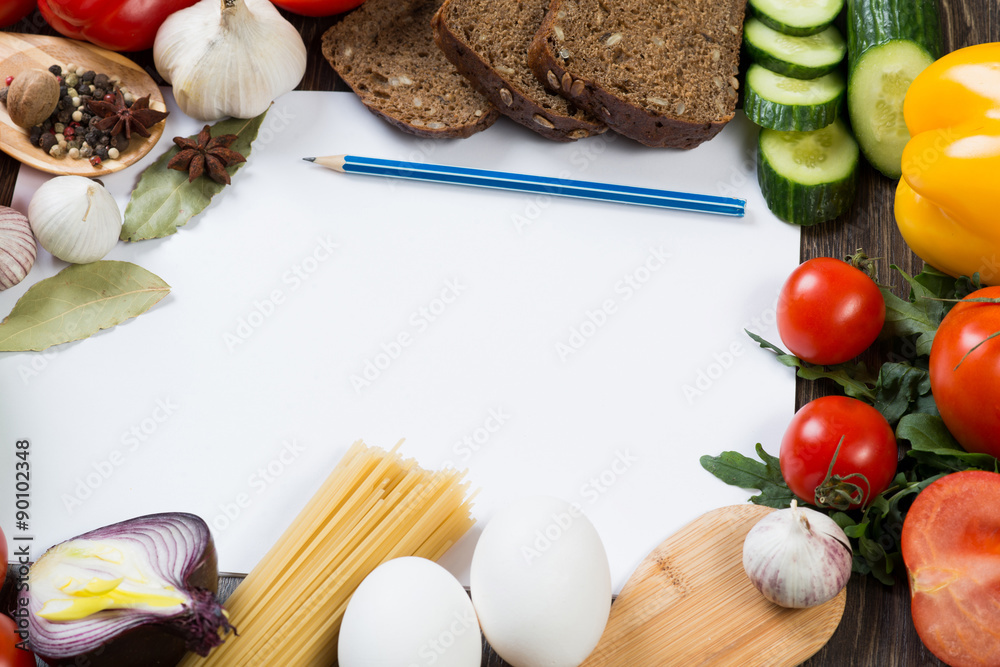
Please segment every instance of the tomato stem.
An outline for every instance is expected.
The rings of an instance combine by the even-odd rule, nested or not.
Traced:
[[[850,265],[860,270],[871,278],[877,285],[877,268],[876,261],[880,258],[869,258],[861,248],[857,248],[855,254],[846,256],[844,259]]]
[[[831,461],[825,478],[816,488],[814,494],[814,504],[819,507],[826,507],[841,510],[847,510],[853,505],[863,506],[870,493],[870,484],[865,476],[860,473],[852,473],[845,476],[833,475],[833,469],[846,436],[842,436],[838,444]],[[853,480],[863,482],[864,488]]]

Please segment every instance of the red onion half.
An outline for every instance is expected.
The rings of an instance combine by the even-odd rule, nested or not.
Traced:
[[[83,655],[91,667],[173,667],[188,650],[206,656],[233,629],[216,597],[218,586],[217,556],[208,526],[197,516],[184,513],[163,513],[143,516],[94,530],[50,548],[31,567],[28,580],[27,613],[29,624],[29,642],[33,651],[49,665],[78,665]]]

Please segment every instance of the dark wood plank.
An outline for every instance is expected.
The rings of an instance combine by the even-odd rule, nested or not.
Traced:
[[[909,597],[904,581],[891,588],[867,578],[853,577],[849,585],[847,605],[842,623],[827,646],[805,664],[809,667],[899,667],[942,665],[922,645],[913,628],[909,614]],[[880,268],[883,281],[891,280],[887,264],[894,263],[911,273],[919,270],[921,263],[909,250],[896,229],[892,206],[895,183],[864,167],[857,201],[849,213],[831,223],[803,230],[801,252],[803,259],[821,256],[844,256],[862,247],[872,256],[885,258]],[[948,50],[974,44],[1000,40],[1000,9],[996,0],[941,0],[942,24]],[[300,30],[308,49],[310,62],[299,90],[343,90],[347,89],[322,57],[320,47],[322,34],[338,17],[313,19],[282,12]],[[0,154],[0,204],[9,206],[19,165],[12,159]],[[7,30],[47,34],[54,34],[37,13]],[[797,404],[802,404],[830,389],[821,385],[801,383],[797,389]],[[505,667],[505,663],[486,646],[483,664],[487,667]],[[128,55],[153,73],[151,52]],[[226,577],[222,583],[222,593],[227,596],[240,579]],[[9,609],[11,586],[9,580],[0,598],[4,610]]]

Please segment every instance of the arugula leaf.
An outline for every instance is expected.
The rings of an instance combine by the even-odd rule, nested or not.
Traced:
[[[966,452],[956,441],[939,416],[915,413],[907,415],[900,421],[896,431],[897,438],[908,440],[911,448],[908,454],[924,463],[939,462],[942,469],[967,469],[972,468],[990,471],[997,471],[998,462],[996,458],[988,454]],[[955,463],[956,458],[960,463]]]
[[[746,489],[758,489],[760,493],[750,498],[750,502],[760,505],[777,508],[788,508],[794,496],[781,475],[778,458],[770,455],[764,450],[761,444],[756,443],[756,452],[762,461],[757,461],[738,452],[726,451],[715,457],[707,455],[701,457],[700,462],[703,468],[728,484]]]
[[[875,398],[873,404],[886,418],[890,425],[895,426],[903,416],[909,413],[926,413],[934,415],[939,414],[931,393],[929,373],[926,369],[918,368],[906,363],[888,362],[881,367],[875,388]]]
[[[797,375],[803,379],[812,380],[823,378],[832,380],[841,386],[844,390],[846,395],[871,402],[876,398],[869,385],[874,382],[863,363],[853,364],[848,363],[833,365],[827,367],[808,363],[794,355],[788,353],[748,330],[744,330],[761,348],[770,350],[776,353],[778,360],[786,366],[797,368]]]

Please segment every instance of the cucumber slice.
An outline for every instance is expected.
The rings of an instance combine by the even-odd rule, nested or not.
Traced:
[[[793,224],[812,225],[838,217],[849,209],[856,193],[859,152],[858,145],[840,119],[821,129],[809,132],[784,132],[766,129],[761,130],[758,138],[757,171],[759,185],[769,208],[778,217]]]
[[[832,123],[839,115],[846,89],[845,78],[837,71],[818,78],[807,80],[792,78],[773,72],[758,64],[753,64],[746,72],[744,110],[749,119],[765,128],[783,131],[806,131],[817,130]]]
[[[900,178],[902,150],[909,138],[903,115],[903,99],[911,81],[938,57],[942,49],[937,4],[936,0],[850,0],[848,7],[848,45],[849,49],[848,108],[853,128],[864,155],[875,168],[890,178]]]
[[[809,79],[824,75],[835,69],[843,60],[847,52],[847,44],[836,26],[831,26],[818,33],[807,36],[790,36],[777,31],[755,18],[751,18],[744,23],[744,41],[750,56],[757,62],[771,70],[795,78]]]
[[[829,26],[843,9],[844,0],[750,0],[749,4],[755,16],[769,26],[785,34],[801,36],[814,34],[820,32]]]
[[[853,129],[867,160],[885,176],[896,179],[902,175],[901,162],[903,150],[910,138],[903,114],[903,102],[906,91],[915,77],[934,61],[927,52],[909,41],[894,41],[868,50],[851,73],[848,94],[848,106]]]

